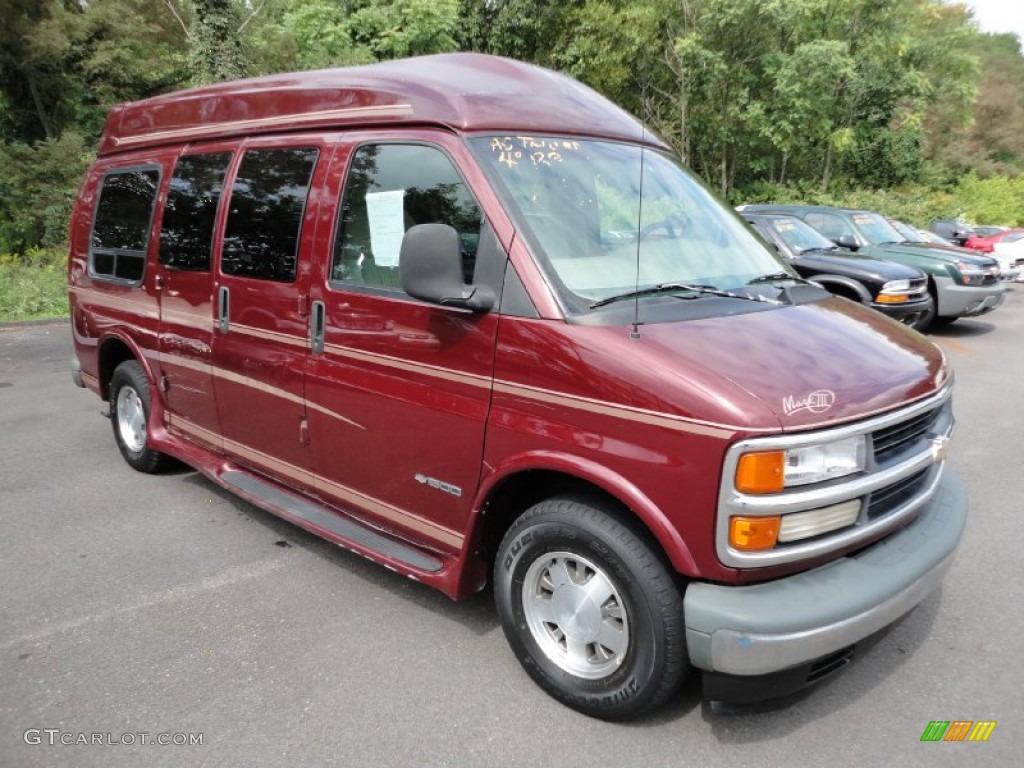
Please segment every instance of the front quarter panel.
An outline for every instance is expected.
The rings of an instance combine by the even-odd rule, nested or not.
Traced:
[[[734,572],[719,563],[713,549],[714,515],[719,477],[727,444],[744,432],[727,421],[727,411],[714,405],[728,402],[730,395],[751,410],[746,415],[766,431],[778,431],[778,421],[769,410],[727,382],[699,379],[703,373],[683,371],[669,359],[656,359],[653,339],[630,340],[628,328],[582,326],[550,321],[503,317],[500,325],[493,397],[484,456],[489,475],[483,478],[484,493],[509,474],[526,469],[547,469],[577,477],[604,489],[639,517],[659,540],[675,567],[688,576],[729,580]]]

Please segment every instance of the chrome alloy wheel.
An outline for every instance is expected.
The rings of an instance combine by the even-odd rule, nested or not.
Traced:
[[[524,614],[533,638],[548,659],[568,673],[587,679],[600,679],[615,673],[625,658],[630,642],[629,622],[624,602],[612,581],[598,566],[577,554],[562,551],[546,553],[531,565],[525,576],[522,594]]]
[[[146,447],[146,420],[144,406],[136,390],[130,386],[124,386],[118,393],[116,404],[116,415],[119,434],[123,442],[128,449],[136,453],[141,452]]]

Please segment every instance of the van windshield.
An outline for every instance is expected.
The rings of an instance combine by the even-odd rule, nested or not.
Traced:
[[[906,242],[906,238],[901,235],[885,218],[878,214],[870,212],[857,212],[852,214],[852,220],[869,244],[878,245]]]
[[[772,291],[757,278],[786,275],[788,268],[674,159],[656,150],[616,142],[516,135],[473,138],[469,142],[543,266],[558,286],[569,311],[584,312],[604,299],[637,290],[670,284],[702,285],[725,291]]]

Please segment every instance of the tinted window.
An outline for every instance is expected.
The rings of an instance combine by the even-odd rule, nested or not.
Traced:
[[[96,212],[91,241],[91,266],[96,276],[132,281],[139,281],[143,276],[152,213],[159,181],[159,171],[155,169],[110,172],[103,180]]]
[[[212,154],[188,156],[180,158],[171,181],[164,210],[160,239],[159,258],[164,265],[181,270],[205,271],[209,269],[214,224],[224,179],[231,156],[230,151]]]
[[[417,224],[442,223],[454,227],[458,233],[462,251],[464,276],[467,282],[472,282],[481,224],[480,209],[448,157],[437,148],[418,145],[371,145],[358,148],[353,157],[344,193],[332,271],[333,279],[380,287],[399,288],[398,258],[402,237],[407,229]]]
[[[252,150],[245,153],[231,191],[230,207],[225,231],[222,258],[223,273],[259,279],[290,281],[295,278],[297,250],[306,199],[318,154],[315,148]]]

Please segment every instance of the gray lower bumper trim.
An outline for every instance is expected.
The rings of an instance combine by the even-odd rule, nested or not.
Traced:
[[[865,550],[813,570],[761,584],[739,587],[695,583],[687,589],[684,604],[688,648],[692,664],[700,669],[738,675],[767,674],[805,663],[857,642],[887,626],[915,607],[940,584],[951,563],[966,522],[966,499],[960,481],[946,469],[936,497],[909,526]]]

